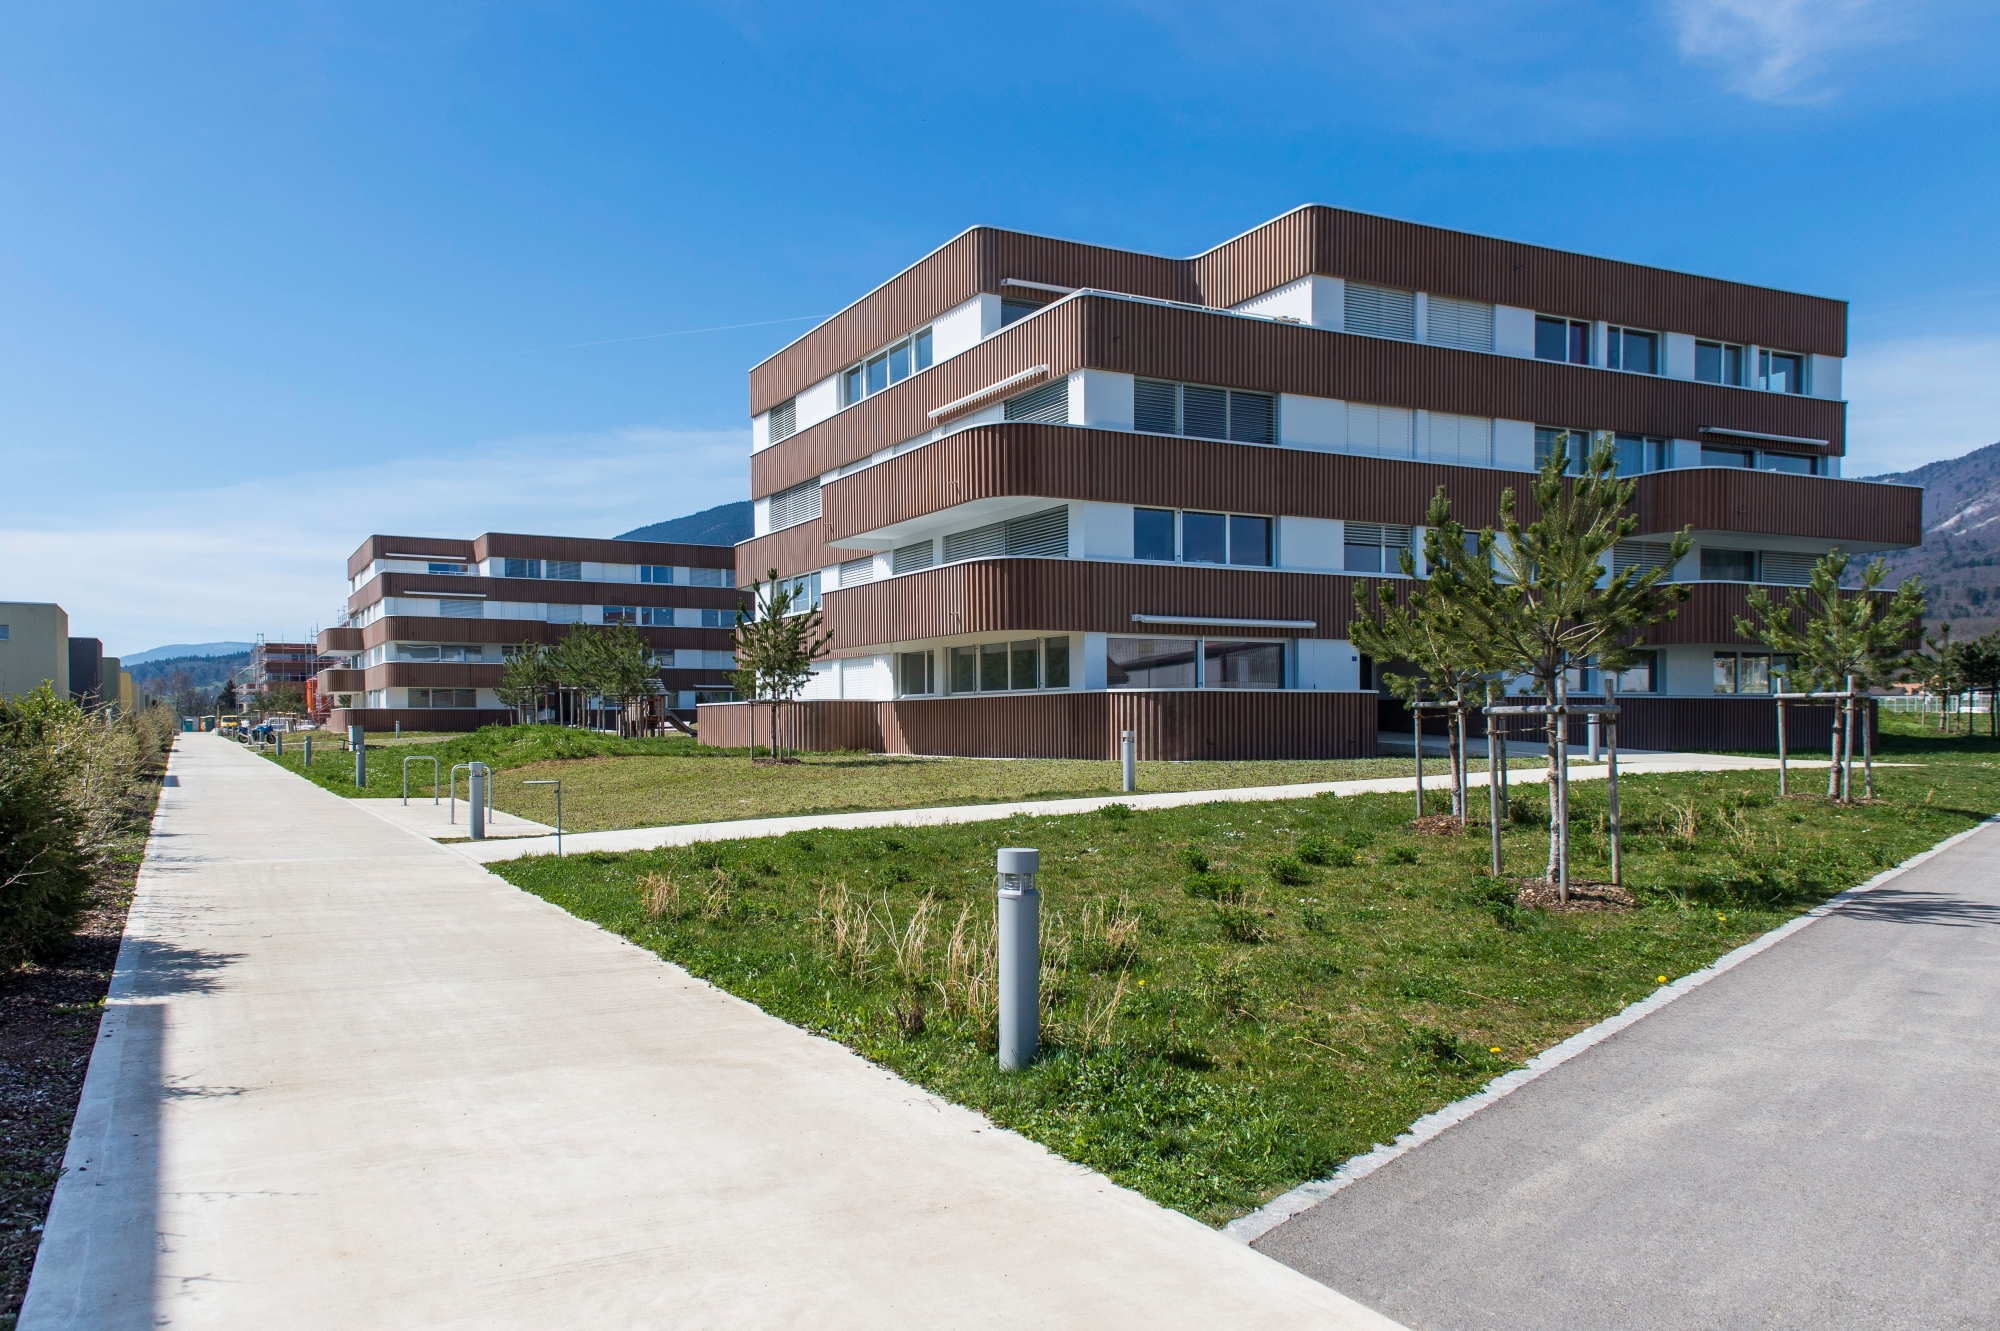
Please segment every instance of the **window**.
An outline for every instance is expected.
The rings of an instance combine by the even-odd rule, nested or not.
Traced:
[[[1753,458],[1751,451],[1715,447],[1704,445],[1701,450],[1701,465],[1705,467],[1723,467],[1746,468],[1751,467]]]
[[[0,624],[0,641],[8,641],[10,638],[10,626],[6,624]]]
[[[733,567],[727,568],[690,568],[689,586],[730,587]]]
[[[1736,386],[1744,386],[1744,347],[1735,345],[1715,342],[1697,341],[1695,353],[1695,378],[1700,381]]]
[[[1283,688],[1283,643],[1267,641],[1228,641],[1204,640],[1202,655],[1202,686],[1209,688]]]
[[[1668,443],[1666,439],[1626,434],[1617,434],[1614,441],[1618,475],[1632,475],[1661,470],[1666,467]]]
[[[1590,364],[1590,324],[1585,321],[1538,315],[1536,322],[1536,358],[1545,360],[1582,365]]]
[[[1705,547],[1700,550],[1701,580],[1710,581],[1757,582],[1757,551],[1718,549]]]
[[[423,688],[408,689],[408,706],[412,708],[473,708],[477,706],[476,689]]]
[[[991,643],[980,646],[979,678],[981,691],[1004,691],[1008,689],[1009,648],[1005,643]]]
[[[1793,474],[1811,475],[1818,474],[1820,469],[1820,460],[1814,457],[1765,451],[1759,450],[1756,461],[1758,469],[1777,471]]]
[[[1713,692],[1717,694],[1769,694],[1772,658],[1763,654],[1726,652],[1715,652],[1714,657],[1713,680]]]
[[[1171,562],[1176,558],[1175,511],[1138,508],[1134,510],[1134,558],[1141,560]]]
[[[865,556],[842,562],[838,567],[838,585],[843,588],[860,585],[870,582],[874,579],[874,563],[873,556]]]
[[[602,609],[602,622],[606,624],[638,624],[639,615],[637,607],[605,605]]]
[[[484,601],[463,599],[441,599],[439,603],[439,616],[449,618],[483,618]]]
[[[1547,427],[1537,426],[1535,460],[1538,471],[1564,447],[1564,436],[1567,435],[1568,473],[1581,474],[1591,443],[1589,431],[1565,427]]]
[[[650,627],[673,627],[675,623],[675,611],[668,607],[643,607],[638,610],[640,624]]]
[[[789,589],[793,598],[792,613],[801,613],[822,607],[822,572],[815,571],[788,579],[779,579],[773,588]]]
[[[796,398],[789,398],[773,407],[769,412],[767,437],[769,442],[774,443],[790,436],[796,431]]]
[[[822,517],[821,482],[815,478],[781,490],[770,497],[770,528],[773,532]]]
[[[1349,572],[1400,573],[1400,552],[1410,547],[1414,529],[1406,526],[1348,522],[1344,524],[1344,570]]]
[[[843,405],[851,405],[877,393],[931,366],[933,355],[932,333],[928,327],[845,371],[842,377]],[[777,432],[774,408],[772,440],[784,437]],[[793,429],[787,428],[784,434],[790,434]]]
[[[1367,455],[1404,458],[1414,458],[1415,412],[1410,409],[1377,406],[1350,402],[1347,408],[1347,451]]]
[[[1035,313],[1042,307],[1039,303],[1027,300],[1003,299],[1001,307],[1001,323],[1003,327]]]
[[[546,610],[546,623],[582,623],[582,606],[574,604],[550,603]]]
[[[1017,557],[1068,557],[1068,510],[1066,504],[1016,519],[945,536],[943,557],[946,564],[980,558]]]
[[[1044,688],[1055,689],[1069,687],[1070,639],[1065,636],[1047,638],[1044,642]]]
[[[1657,652],[1641,653],[1633,664],[1615,673],[1616,688],[1622,693],[1650,693],[1659,691],[1659,672],[1657,668]]]
[[[1432,295],[1426,300],[1426,342],[1468,350],[1491,352],[1494,347],[1494,306],[1482,302]]]
[[[1634,568],[1642,573],[1655,568],[1667,567],[1670,563],[1671,545],[1664,543],[1621,541],[1615,544],[1612,551],[1611,570],[1613,576]]]
[[[434,575],[467,575],[469,566],[461,563],[446,563],[432,562],[427,565],[427,573]]]
[[[1068,386],[1066,378],[1056,380],[1006,400],[1003,405],[1004,420],[1049,423],[1068,423]]]
[[[1348,332],[1409,341],[1415,341],[1415,292],[1348,281],[1345,287],[1344,329]]]
[[[1431,411],[1429,418],[1428,456],[1431,461],[1455,465],[1491,466],[1493,422],[1490,418],[1467,416]]]
[[[1608,329],[1606,349],[1607,367],[1645,374],[1658,374],[1658,336],[1654,333],[1616,327]]]
[[[700,627],[711,628],[734,628],[736,621],[736,612],[722,609],[704,609],[700,611]]]
[[[906,695],[927,695],[935,692],[935,679],[934,656],[928,651],[898,653],[896,657],[897,685],[900,693]]]
[[[1196,684],[1198,639],[1149,639],[1112,637],[1107,640],[1107,683],[1110,688],[1193,688]]]
[[[546,579],[557,580],[580,581],[582,577],[580,561],[571,561],[549,560],[544,563]]]
[[[506,558],[503,562],[503,576],[508,578],[539,579],[543,576],[542,561],[538,559],[526,559]]]
[[[1269,394],[1143,379],[1135,382],[1135,429],[1142,432],[1265,444],[1274,443],[1277,436],[1276,399]]]
[[[1181,519],[1182,535],[1181,555],[1183,562],[1195,563],[1226,564],[1228,560],[1228,518],[1224,513],[1184,512]]]
[[[978,691],[978,651],[976,647],[964,646],[951,648],[949,687],[953,693],[969,693]]]
[[[671,585],[674,581],[672,566],[639,565],[639,581],[644,584]]]
[[[926,540],[897,548],[892,553],[892,571],[898,575],[921,570],[932,566],[935,559],[934,541]]]
[[[1802,355],[1763,350],[1758,352],[1758,386],[1768,391],[1792,394],[1804,394],[1804,359]]]
[[[1271,518],[1257,516],[1231,515],[1229,519],[1228,547],[1228,563],[1238,566],[1269,567],[1272,562]]]

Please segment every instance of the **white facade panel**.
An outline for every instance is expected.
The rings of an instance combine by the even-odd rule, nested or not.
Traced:
[[[942,361],[965,351],[1000,328],[1001,300],[1000,296],[981,293],[938,317],[932,324],[933,363]]]
[[[770,496],[757,498],[753,502],[753,536],[761,537],[771,533]]]
[[[894,698],[893,675],[891,658],[886,654],[866,657],[844,658],[836,663],[839,669],[839,696],[845,699],[882,701]]]
[[[1325,451],[1339,451],[1347,446],[1347,405],[1344,401],[1293,394],[1281,394],[1279,416],[1282,446]]]
[[[751,423],[752,437],[751,444],[753,455],[769,445],[769,411],[754,415]]]
[[[1664,336],[1664,364],[1663,371],[1666,377],[1685,380],[1693,380],[1695,376],[1695,338],[1691,335],[1668,331]]]
[[[1310,275],[1231,307],[1239,312],[1295,321],[1310,326],[1338,331],[1342,326],[1344,282],[1338,278]]]
[[[810,677],[798,696],[804,700],[834,700],[840,697],[839,661],[822,661],[813,663]]]
[[[1415,412],[1409,409],[1349,403],[1347,407],[1347,451],[1365,455],[1400,458],[1414,457],[1415,431]]]
[[[1134,428],[1134,375],[1109,371],[1085,369],[1072,372],[1068,379],[1069,408],[1068,419],[1071,424],[1103,429],[1129,431]]]
[[[1532,422],[1498,419],[1493,422],[1493,464],[1495,468],[1531,471],[1535,469],[1534,445],[1536,428]]]
[[[1343,524],[1337,520],[1287,516],[1279,516],[1277,565],[1288,570],[1340,572],[1344,563]]]
[[[1535,356],[1535,311],[1500,305],[1494,308],[1494,351],[1498,354],[1528,358]]]
[[[799,392],[795,399],[796,431],[802,431],[836,414],[840,408],[838,375],[832,375]]]
[[[1085,632],[1082,636],[1082,652],[1080,657],[1072,661],[1072,686],[1090,690],[1102,690],[1108,687],[1108,661],[1107,634]]]
[[[1809,395],[1823,399],[1838,400],[1843,396],[1842,385],[1843,359],[1814,353],[1808,356],[1807,382]]]
[[[1300,639],[1294,644],[1296,663],[1296,687],[1303,690],[1323,690],[1356,691],[1360,689],[1358,652],[1348,640]]]
[[[1084,501],[1071,502],[1070,529],[1074,537],[1073,556],[1083,558],[1131,560],[1134,556],[1133,507],[1129,505]]]

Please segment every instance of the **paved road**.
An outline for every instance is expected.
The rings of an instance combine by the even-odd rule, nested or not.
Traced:
[[[1991,827],[1821,920],[1268,1233],[1255,1246],[1416,1328],[1990,1328],[2000,1324],[2000,827]]]
[[[478,867],[211,735],[180,737],[73,1136],[20,1326],[24,1328],[580,1327],[1231,1326],[1393,1329],[1392,1324],[1316,1282],[907,1085],[506,884]]]

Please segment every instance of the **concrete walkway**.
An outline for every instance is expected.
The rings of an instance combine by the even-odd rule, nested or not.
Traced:
[[[1175,808],[1222,802],[1251,802],[1388,792],[1415,793],[1415,776],[1329,782],[1184,791],[764,818],[565,834],[561,846],[566,853],[634,851],[715,841],[781,836],[794,831],[959,824],[1003,820],[1018,816],[1049,817],[1093,812],[1113,803],[1140,809]],[[1652,753],[1620,760],[1620,775],[1696,771],[1776,770],[1776,759],[1692,753]],[[555,852],[555,838],[526,836],[493,842],[456,844],[451,849],[478,862],[489,863]],[[1570,770],[1572,781],[1602,780],[1609,767],[1573,759]],[[1525,770],[1509,766],[1509,785],[1542,784],[1548,772],[1545,766]],[[1425,790],[1449,790],[1450,775],[1426,773]],[[1794,761],[1788,764],[1793,770],[1826,769],[1827,761]],[[1484,772],[1470,774],[1469,784],[1483,789],[1487,782]]]
[[[160,806],[95,1055],[20,1326],[28,1331],[178,1327],[1394,1327],[1331,1289],[904,1083],[829,1042],[805,1034],[217,737],[182,735]]]
[[[1265,1234],[1255,1246],[1419,1328],[1988,1328],[2000,1318],[2000,828],[1992,824],[1833,911]]]

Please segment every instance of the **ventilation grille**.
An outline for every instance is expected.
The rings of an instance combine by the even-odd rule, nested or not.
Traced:
[[[768,441],[774,443],[790,436],[796,431],[796,398],[790,398],[770,409],[768,424]]]
[[[1345,287],[1344,329],[1349,332],[1410,341],[1415,340],[1415,292],[1350,282]]]
[[[1631,569],[1643,572],[1656,568],[1666,567],[1670,564],[1671,546],[1664,543],[1638,542],[1626,541],[1615,544],[1612,554],[1612,571],[1615,576]]]
[[[1808,586],[1817,560],[1812,554],[1776,551],[1764,551],[1761,560],[1762,582],[1791,586]]]
[[[1068,506],[1059,506],[1020,518],[948,535],[944,539],[944,560],[948,563],[971,559],[1004,557],[1068,557]]]
[[[1068,422],[1068,385],[1066,379],[1060,379],[1006,400],[1004,404],[1004,419],[1010,421],[1022,421],[1059,424]]]
[[[934,542],[927,540],[895,549],[892,554],[892,572],[898,575],[921,570],[932,566],[935,559]]]
[[[816,478],[788,488],[772,495],[770,501],[770,523],[772,532],[822,517],[821,483]]]
[[[1486,303],[1432,295],[1426,300],[1426,341],[1433,344],[1468,350],[1491,352],[1494,347],[1494,307]]]
[[[838,585],[843,588],[865,584],[874,580],[874,558],[869,556],[840,563]]]

